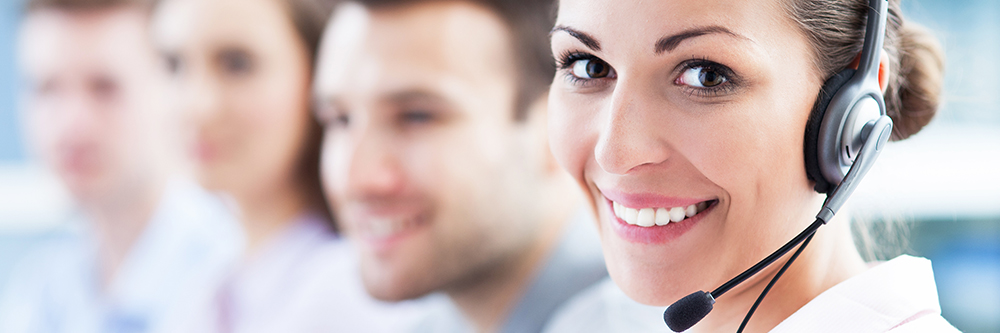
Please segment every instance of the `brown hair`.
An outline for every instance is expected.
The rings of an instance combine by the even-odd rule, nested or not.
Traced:
[[[905,20],[900,8],[900,0],[889,0],[886,34],[883,48],[889,59],[891,70],[887,89],[884,96],[888,114],[894,121],[892,140],[902,140],[916,133],[930,121],[938,109],[943,83],[943,53],[937,40],[919,25]],[[828,1],[806,0],[788,0],[786,8],[793,19],[805,33],[811,42],[816,64],[825,79],[848,67],[861,51],[868,9],[867,0],[838,0]]]
[[[353,0],[371,9],[412,5],[422,3],[456,1],[479,5],[489,10],[504,22],[511,36],[510,55],[517,66],[517,79],[519,83],[515,100],[514,119],[519,121],[526,120],[529,108],[534,101],[545,94],[555,74],[555,62],[552,56],[548,34],[554,24],[556,3],[552,0]]]
[[[297,168],[298,181],[306,193],[307,203],[319,214],[329,222],[334,231],[338,231],[331,210],[325,198],[320,177],[320,160],[323,129],[321,125],[314,117],[310,116],[305,133],[307,137],[301,152],[301,159]],[[296,33],[306,48],[309,59],[310,69],[314,68],[321,36],[332,10],[340,0],[275,0],[284,5],[288,16],[294,26]],[[152,0],[154,8],[166,0]],[[104,1],[128,1],[126,0],[84,0],[97,2]],[[71,0],[36,0],[40,1],[73,1]]]
[[[884,97],[888,114],[893,120],[892,140],[902,140],[920,131],[934,117],[940,102],[943,80],[944,57],[939,42],[919,25],[905,20],[900,9],[900,0],[889,0],[886,34],[883,48],[889,59],[891,71]],[[868,10],[867,0],[788,0],[787,10],[811,41],[816,66],[826,79],[850,65],[861,52]],[[878,260],[891,258],[907,250],[906,236],[909,229],[901,220],[888,215],[878,219],[872,220],[860,219],[851,224],[856,247],[866,260]]]
[[[323,133],[323,127],[315,117],[310,116],[306,134],[307,138],[301,158],[299,169],[300,180],[308,196],[309,204],[316,209],[319,214],[330,222],[333,230],[337,230],[331,211],[323,191],[320,173],[320,164]],[[321,37],[333,8],[340,1],[332,0],[278,0],[286,5],[298,35],[306,47],[309,58],[310,67],[314,69]]]
[[[29,0],[25,3],[24,10],[25,13],[31,13],[38,10],[47,9],[51,9],[69,11],[88,11],[113,9],[125,7],[133,7],[143,9],[149,9],[152,5],[152,1],[148,0]]]

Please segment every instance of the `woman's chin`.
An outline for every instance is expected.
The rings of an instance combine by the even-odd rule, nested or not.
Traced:
[[[695,288],[678,288],[677,286],[665,281],[660,282],[656,281],[643,281],[631,280],[633,281],[623,281],[619,284],[622,290],[628,297],[637,302],[646,305],[652,306],[667,307],[676,301],[699,289]],[[614,281],[618,283],[619,279]]]
[[[204,189],[215,192],[228,192],[232,190],[234,181],[231,175],[227,175],[224,171],[210,165],[199,165],[195,171],[195,175],[198,182]]]
[[[681,298],[695,291],[701,290],[705,287],[691,282],[698,280],[691,274],[679,274],[675,272],[686,270],[680,269],[669,269],[661,267],[651,267],[638,262],[625,260],[625,258],[635,258],[633,253],[623,254],[618,258],[608,258],[607,263],[609,274],[615,283],[628,297],[637,302],[645,305],[666,307]]]
[[[712,287],[705,283],[710,280],[695,262],[701,262],[704,254],[697,251],[697,238],[701,232],[696,231],[683,239],[678,239],[674,242],[656,243],[637,242],[623,237],[613,230],[614,226],[604,225],[602,229],[602,245],[605,255],[607,268],[612,279],[627,296],[640,303],[653,306],[667,306],[690,293]]]

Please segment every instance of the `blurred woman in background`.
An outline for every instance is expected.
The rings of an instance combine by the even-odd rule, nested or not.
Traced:
[[[177,321],[186,323],[175,331],[270,332],[325,331],[336,329],[379,331],[378,324],[391,323],[398,316],[376,319],[380,309],[362,292],[347,245],[337,238],[319,183],[318,162],[321,129],[310,114],[310,84],[314,54],[332,4],[309,0],[162,0],[155,9],[152,33],[175,85],[178,105],[191,126],[189,148],[197,162],[197,176],[204,187],[230,195],[246,234],[245,258],[221,282],[215,298],[204,302],[209,311],[194,309]]]

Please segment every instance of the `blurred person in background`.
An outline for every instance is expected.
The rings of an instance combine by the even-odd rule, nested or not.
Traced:
[[[184,305],[191,295],[189,289],[216,274],[237,254],[239,233],[237,224],[222,202],[179,174],[185,162],[175,144],[179,120],[166,109],[163,92],[166,76],[146,35],[149,5],[142,1],[116,0],[32,0],[27,3],[20,34],[19,59],[27,83],[23,111],[28,137],[37,155],[58,175],[79,208],[78,225],[83,232],[45,244],[37,253],[27,256],[14,273],[0,306],[0,332],[147,332],[161,326],[167,313]]]
[[[582,208],[582,199],[567,175],[559,170],[548,148],[546,137],[546,91],[555,71],[548,50],[547,33],[551,26],[551,1],[371,1],[348,2],[338,8],[325,33],[316,75],[317,116],[326,127],[323,148],[323,180],[342,227],[361,253],[361,273],[368,292],[381,300],[400,301],[442,291],[452,303],[419,321],[416,332],[538,332],[568,298],[606,276],[596,237]]]
[[[235,205],[247,239],[242,260],[216,284],[214,296],[191,307],[189,312],[177,315],[175,332],[247,332],[388,331],[410,311],[375,302],[362,289],[348,244],[338,239],[318,181],[321,128],[312,116],[310,100],[313,57],[333,3],[313,0],[163,0],[156,5],[152,28],[155,41],[170,74],[174,97],[190,131],[185,143],[196,162],[196,175],[204,187],[226,193]]]

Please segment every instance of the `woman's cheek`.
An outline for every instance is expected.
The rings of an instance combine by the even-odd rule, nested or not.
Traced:
[[[549,118],[548,127],[550,148],[558,163],[578,181],[583,180],[583,168],[586,157],[586,142],[590,140],[580,134],[586,134],[580,126],[581,116],[578,114],[574,114],[570,99],[554,85],[549,100]]]

